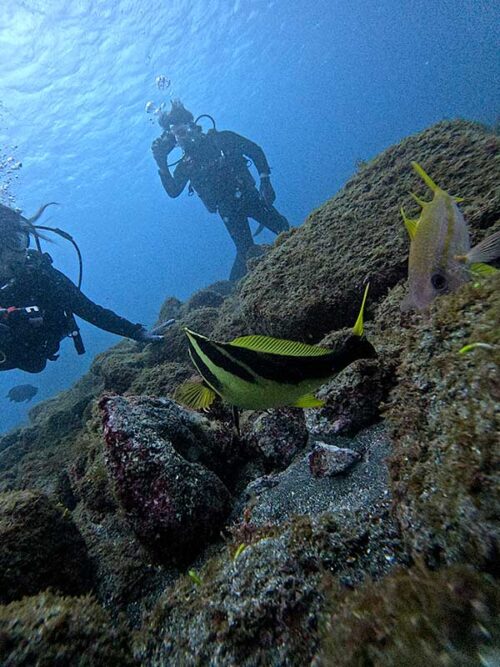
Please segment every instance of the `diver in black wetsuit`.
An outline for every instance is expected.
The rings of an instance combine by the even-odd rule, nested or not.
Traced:
[[[246,260],[249,249],[255,246],[247,218],[252,218],[276,234],[289,229],[289,222],[274,207],[275,193],[270,181],[270,168],[264,153],[257,144],[234,132],[210,130],[205,134],[200,126],[195,124],[193,116],[180,102],[174,101],[169,113],[160,114],[159,121],[164,130],[163,134],[152,143],[152,151],[159,168],[159,174],[164,188],[169,196],[174,198],[180,195],[189,182],[190,191],[195,191],[211,213],[219,213],[237,249],[237,255],[230,274],[230,280],[239,280],[246,272]],[[177,144],[185,152],[171,175],[167,163],[168,155]],[[260,176],[260,187],[258,191],[255,182],[248,168],[247,158],[253,162]]]
[[[96,304],[86,297],[67,277],[52,266],[52,260],[48,254],[33,250],[28,250],[29,236],[34,230],[30,223],[18,213],[0,204],[0,371],[16,368],[33,373],[41,372],[45,368],[47,361],[57,359],[61,340],[67,336],[73,337],[78,353],[83,353],[84,349],[74,317],[76,315],[104,330],[139,341],[154,341],[163,339],[156,331],[149,332],[140,324],[135,324]]]

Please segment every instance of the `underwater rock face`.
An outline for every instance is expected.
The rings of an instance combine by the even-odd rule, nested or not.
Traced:
[[[398,373],[398,383],[394,389],[385,415],[394,444],[390,467],[396,514],[409,549],[416,555],[422,555],[432,565],[467,562],[486,570],[497,569],[500,546],[498,519],[500,512],[500,476],[498,435],[500,428],[498,368],[500,364],[500,331],[498,325],[500,309],[500,272],[476,284],[469,284],[453,295],[436,299],[428,317],[415,317],[412,326],[405,330],[405,347]],[[478,342],[486,343],[490,347],[473,349],[463,354],[458,352],[463,346]]]
[[[445,568],[438,572],[430,572],[421,567],[404,572],[400,570],[375,583],[370,582],[351,593],[335,584],[330,591],[328,605],[332,611],[324,628],[320,652],[313,663],[319,667],[351,667],[355,665],[369,665],[397,667],[410,665],[449,666],[497,665],[499,656],[500,624],[500,592],[494,580],[463,566]]]
[[[407,274],[408,236],[401,219],[400,206],[405,205],[411,218],[418,207],[411,208],[410,190],[426,198],[425,187],[411,169],[411,160],[419,162],[444,189],[467,200],[461,205],[474,242],[488,236],[500,216],[500,201],[491,147],[491,141],[498,143],[498,138],[482,125],[460,120],[441,122],[390,147],[360,169],[334,197],[310,214],[303,226],[283,234],[242,283],[238,295],[238,308],[231,300],[222,307],[222,316],[215,330],[216,338],[223,340],[250,332],[317,343],[329,331],[354,324],[359,307],[365,279],[371,280],[366,314],[370,315],[371,305]]]
[[[4,667],[14,667],[36,665],[41,667],[79,665],[131,667],[138,664],[131,655],[130,634],[122,625],[116,623],[112,624],[108,615],[90,596],[77,598],[60,597],[51,593],[43,593],[35,597],[26,597],[21,601],[0,607],[0,664]]]
[[[139,538],[157,554],[164,558],[184,559],[190,557],[217,533],[229,511],[231,498],[228,490],[216,475],[199,463],[192,463],[180,454],[197,447],[197,440],[207,439],[196,419],[170,400],[141,397],[114,397],[103,397],[100,404],[103,414],[104,437],[106,444],[106,465],[115,487],[120,504]]]
[[[92,573],[85,544],[82,537],[70,517],[65,515],[42,493],[31,491],[16,491],[0,494],[0,603],[6,603],[28,595],[33,595],[50,587],[67,594],[81,594],[90,590],[92,582]]]

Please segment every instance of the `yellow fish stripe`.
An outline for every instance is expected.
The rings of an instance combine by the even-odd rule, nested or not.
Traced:
[[[327,349],[321,347],[300,342],[274,338],[261,335],[249,335],[236,338],[228,344],[232,346],[239,347],[255,351],[286,356],[323,356],[331,353],[331,350]]]

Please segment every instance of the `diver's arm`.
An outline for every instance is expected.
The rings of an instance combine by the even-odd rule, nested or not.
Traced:
[[[228,131],[219,132],[219,135],[223,135],[220,142],[231,150],[235,151],[251,159],[259,173],[260,181],[259,190],[261,198],[267,205],[272,206],[275,200],[276,196],[270,180],[270,168],[263,150],[255,143],[236,133]]]
[[[172,176],[167,166],[165,169],[160,168],[158,172],[163,186],[167,194],[172,198],[176,198],[181,194],[188,182],[189,178],[182,167],[183,167],[182,162],[175,168],[173,176]]]
[[[140,324],[135,324],[126,319],[121,317],[112,311],[96,304],[83,294],[64,274],[51,267],[51,286],[54,292],[54,298],[69,309],[76,315],[97,327],[111,333],[137,340],[142,340],[142,334],[144,327]]]
[[[220,131],[218,134],[224,145],[233,150],[236,150],[251,159],[259,173],[260,177],[265,176],[269,177],[270,171],[271,171],[266,157],[261,147],[248,139],[232,131]]]
[[[151,148],[154,158],[159,168],[158,172],[163,186],[168,195],[172,198],[178,197],[184,189],[189,179],[183,172],[182,165],[182,160],[177,166],[172,177],[168,165],[168,156],[175,147],[176,143],[175,137],[171,132],[165,131],[162,135],[153,141]]]

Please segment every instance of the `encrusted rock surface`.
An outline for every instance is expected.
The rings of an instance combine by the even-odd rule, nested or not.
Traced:
[[[92,584],[92,570],[87,554],[85,542],[68,513],[65,513],[43,494],[32,491],[16,491],[0,494],[0,603],[7,603],[27,595],[33,595],[50,587],[63,593],[77,595],[89,591]]]
[[[106,449],[106,465],[115,487],[120,504],[141,540],[155,551],[159,557],[181,559],[192,557],[210,538],[217,534],[230,510],[231,496],[224,484],[215,474],[199,463],[183,458],[202,448],[207,439],[198,421],[168,399],[105,397],[101,401]]]
[[[413,326],[405,329],[405,350],[398,374],[398,383],[391,396],[386,413],[386,419],[391,429],[394,446],[391,462],[391,473],[396,512],[405,539],[414,555],[422,555],[431,564],[468,562],[482,568],[497,569],[500,550],[500,534],[498,520],[500,513],[500,414],[498,409],[500,397],[499,371],[500,357],[500,273],[477,285],[469,284],[456,294],[438,299],[433,306],[429,317],[416,317]],[[491,349],[476,348],[462,355],[459,351],[462,347],[473,342],[488,343]]]
[[[50,593],[44,593],[34,597],[26,597],[21,601],[0,607],[0,663],[4,667],[57,666],[106,667],[110,666],[131,667],[139,665],[132,655],[130,636],[125,627],[118,624],[111,624],[108,614],[90,597],[60,597]]]
[[[370,279],[370,298],[368,313],[372,312],[372,304],[407,275],[408,237],[401,220],[400,207],[404,204],[410,216],[418,209],[407,193],[411,190],[426,199],[429,191],[411,168],[410,161],[417,160],[441,187],[465,198],[462,208],[475,240],[485,237],[488,228],[499,220],[498,173],[493,167],[499,141],[486,127],[464,121],[443,121],[394,145],[369,162],[331,199],[311,214],[302,227],[281,235],[279,241],[248,276],[238,294],[237,308],[231,300],[222,308],[226,316],[214,330],[223,340],[244,332],[258,333],[317,342],[328,332],[354,322],[366,279]]]

